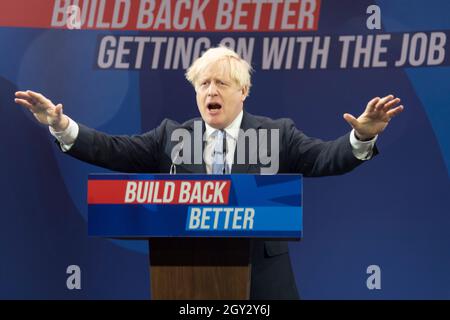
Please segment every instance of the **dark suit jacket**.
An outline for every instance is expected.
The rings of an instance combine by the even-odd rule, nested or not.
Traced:
[[[202,121],[197,117],[182,124],[166,119],[156,128],[142,135],[126,136],[111,136],[86,127],[80,124],[79,134],[73,146],[67,153],[76,158],[89,163],[116,171],[132,173],[169,173],[172,163],[171,155],[172,149],[178,142],[171,140],[171,134],[175,129],[182,128],[188,129],[193,135],[194,127],[194,121]],[[324,142],[318,139],[308,137],[296,128],[292,120],[288,119],[273,120],[266,117],[254,116],[244,111],[241,127],[244,131],[248,129],[279,129],[279,164],[278,173],[300,173],[306,176],[322,176],[342,174],[351,170],[363,162],[354,157],[349,139],[349,133],[333,141]],[[298,295],[288,253],[288,246],[286,242],[270,241],[253,241],[252,266],[251,299],[297,299]],[[261,162],[254,164],[237,164],[235,151],[235,160],[232,169],[232,173],[259,173],[262,166]],[[177,166],[177,173],[206,173],[205,163],[201,164],[181,164]],[[249,153],[258,151],[258,146],[249,147]],[[374,155],[378,152],[375,147]]]

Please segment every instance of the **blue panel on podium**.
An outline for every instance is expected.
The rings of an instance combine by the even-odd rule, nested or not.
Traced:
[[[94,236],[119,237],[233,237],[298,238],[302,237],[302,175],[247,175],[243,174],[225,175],[185,175],[111,174],[95,174],[88,177],[89,235]]]

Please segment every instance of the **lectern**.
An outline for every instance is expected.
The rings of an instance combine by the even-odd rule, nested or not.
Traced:
[[[174,175],[122,174],[93,174],[88,177],[88,227],[90,236],[129,239],[148,239],[152,299],[248,299],[250,291],[252,242],[256,239],[285,240],[299,240],[302,235],[302,175]]]

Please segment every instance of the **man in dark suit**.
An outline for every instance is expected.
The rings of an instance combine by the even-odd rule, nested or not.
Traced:
[[[156,128],[149,132],[134,136],[110,136],[76,123],[62,112],[62,104],[55,105],[41,94],[30,91],[17,92],[15,101],[30,110],[39,122],[49,125],[51,133],[56,137],[62,150],[68,154],[86,162],[120,172],[175,173],[301,173],[307,176],[320,176],[342,174],[351,170],[377,153],[375,142],[377,135],[384,130],[391,118],[403,111],[403,106],[397,106],[400,100],[391,95],[371,100],[363,113],[357,119],[349,114],[344,114],[344,118],[354,128],[351,132],[333,141],[326,142],[308,137],[296,128],[290,119],[273,120],[269,118],[251,115],[243,110],[243,104],[249,93],[251,84],[250,77],[251,67],[233,51],[224,47],[219,47],[207,50],[188,70],[186,76],[195,88],[198,106],[201,118],[190,120],[182,124],[166,119]],[[287,243],[272,241],[254,241],[252,254],[251,299],[298,299],[298,294],[290,262]],[[267,141],[245,142],[248,137],[246,132],[268,132]],[[267,158],[251,162],[250,157],[263,154]],[[174,138],[174,133],[185,133],[181,142]],[[200,149],[200,162],[194,160]],[[196,134],[196,128],[200,128],[200,140]],[[187,137],[194,143],[184,143]],[[242,149],[246,155],[241,157]]]

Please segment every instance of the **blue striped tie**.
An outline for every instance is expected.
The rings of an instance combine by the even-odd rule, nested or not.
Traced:
[[[224,147],[226,147],[226,133],[222,130],[216,130],[215,142],[214,147],[213,155],[212,170],[212,174],[222,174],[226,173],[226,169],[225,152]]]

